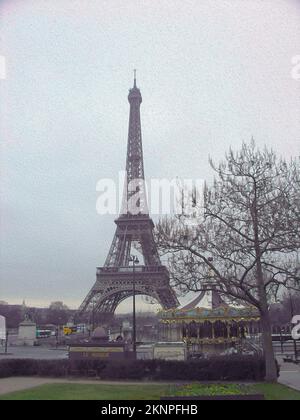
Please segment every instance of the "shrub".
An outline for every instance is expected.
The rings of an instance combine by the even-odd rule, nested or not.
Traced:
[[[0,361],[0,377],[23,376],[64,377],[73,376],[86,377],[91,375],[108,380],[155,380],[218,381],[222,380],[229,381],[260,381],[264,379],[265,373],[265,364],[263,358],[233,356],[231,357],[214,357],[207,360],[175,361],[153,360],[83,360],[53,360],[13,359]]]

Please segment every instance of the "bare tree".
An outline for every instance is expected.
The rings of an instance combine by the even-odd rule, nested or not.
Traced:
[[[161,252],[169,255],[169,264],[174,285],[182,292],[206,290],[214,283],[220,294],[239,304],[250,304],[258,308],[261,316],[262,339],[266,362],[266,381],[277,381],[276,365],[272,342],[269,306],[285,286],[299,290],[299,265],[297,257],[300,246],[300,213],[299,204],[300,190],[299,159],[292,160],[288,163],[282,159],[277,158],[274,152],[266,149],[258,151],[253,140],[249,145],[245,144],[237,154],[230,150],[225,159],[219,166],[211,165],[216,173],[215,181],[211,187],[206,187],[204,203],[204,217],[195,220],[193,226],[184,216],[162,219],[157,226],[157,239]]]
[[[292,326],[290,323],[292,317],[296,314],[300,314],[300,292],[293,292],[289,291],[283,294],[282,299],[275,304],[271,306],[270,311],[271,318],[272,324],[278,327],[285,326],[289,323],[291,328]]]

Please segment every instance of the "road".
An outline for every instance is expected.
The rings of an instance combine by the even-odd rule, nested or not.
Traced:
[[[67,349],[50,349],[42,347],[19,347],[15,346],[8,348],[8,353],[6,356],[4,353],[4,348],[0,348],[0,360],[7,359],[35,359],[48,360],[59,359],[63,359],[68,358]]]
[[[286,355],[293,355],[294,353],[295,348],[294,343],[293,341],[288,341],[283,344],[283,352],[281,351],[281,347],[280,343],[277,342],[273,343],[273,347],[276,354],[277,355],[281,355],[279,354]],[[297,350],[300,351],[300,343],[298,340],[297,345]]]

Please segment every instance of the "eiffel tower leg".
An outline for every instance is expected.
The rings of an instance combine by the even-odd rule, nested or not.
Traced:
[[[100,314],[113,314],[120,303],[133,295],[133,277],[132,270],[127,268],[111,268],[103,267],[98,274],[96,283],[81,306],[79,311],[81,314],[93,311]],[[176,297],[169,285],[169,278],[168,271],[162,266],[153,266],[151,267],[136,267],[135,279],[136,291],[136,295],[147,295],[155,299],[165,309],[175,308],[178,304]]]

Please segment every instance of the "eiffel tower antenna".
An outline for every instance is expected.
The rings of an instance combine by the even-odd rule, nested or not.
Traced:
[[[130,106],[126,166],[126,177],[120,216],[115,220],[116,230],[112,243],[103,267],[97,267],[96,282],[81,305],[78,311],[78,316],[83,317],[92,313],[93,319],[101,325],[111,319],[118,305],[127,298],[133,296],[133,273],[130,265],[132,249],[138,249],[142,255],[142,263],[135,268],[135,294],[144,295],[156,300],[165,309],[170,309],[180,305],[170,285],[168,270],[161,262],[154,239],[153,232],[154,224],[149,215],[146,196],[141,127],[140,108],[142,101],[141,93],[136,84],[136,70],[134,70],[134,86],[129,90],[128,99]]]

